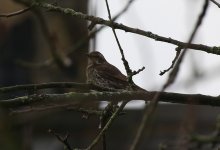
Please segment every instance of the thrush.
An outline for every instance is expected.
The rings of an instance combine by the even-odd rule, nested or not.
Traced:
[[[101,53],[97,51],[94,51],[88,54],[88,58],[87,75],[87,82],[101,87],[113,89],[125,89],[125,90],[131,87],[133,89],[131,90],[140,91],[147,91],[134,84],[131,85],[127,80],[127,77],[123,74],[121,72],[118,68],[109,63]]]

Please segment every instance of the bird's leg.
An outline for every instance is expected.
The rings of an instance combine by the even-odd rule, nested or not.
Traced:
[[[100,117],[100,124],[99,126],[102,130],[106,124],[107,123],[109,119],[112,115],[116,109],[117,107],[117,103],[113,102],[109,102],[109,103],[104,109],[102,112],[102,115]],[[103,134],[102,140],[103,142],[102,141],[103,145],[103,150],[106,150],[106,134]]]
[[[115,107],[113,103],[114,102],[109,102],[109,103],[104,109],[102,112],[102,115],[100,117],[100,127],[99,125],[100,128],[104,127],[106,123],[114,111],[114,107]]]

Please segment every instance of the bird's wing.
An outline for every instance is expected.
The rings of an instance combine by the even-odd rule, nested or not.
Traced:
[[[101,76],[105,79],[107,79],[113,82],[113,83],[120,84],[124,86],[128,86],[130,84],[128,84],[126,76],[120,72],[121,71],[114,66],[108,63],[107,65],[105,64],[98,65],[96,66],[100,76]]]
[[[98,74],[103,78],[109,80],[112,87],[119,89],[123,89],[128,86],[129,86],[129,84],[125,75],[121,73],[119,69],[112,65],[108,63],[107,65],[105,64],[101,64],[96,66],[96,71],[98,71]],[[147,92],[145,91],[147,90],[143,89],[135,84],[133,84],[131,88],[134,90],[143,91]]]

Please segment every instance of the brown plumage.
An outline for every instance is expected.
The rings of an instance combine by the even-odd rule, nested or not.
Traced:
[[[126,76],[120,72],[120,70],[111,64],[107,62],[103,55],[99,52],[95,51],[88,54],[88,56],[89,60],[87,70],[87,82],[99,86],[107,88],[122,89],[128,89],[130,85],[127,80]],[[132,87],[133,90],[138,90],[145,91],[145,90],[141,88],[134,84]]]

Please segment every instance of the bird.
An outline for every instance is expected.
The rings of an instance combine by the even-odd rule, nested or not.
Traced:
[[[101,87],[112,89],[121,89],[126,90],[131,89],[135,91],[147,91],[145,90],[133,83],[134,84],[130,84],[128,81],[126,76],[116,67],[108,62],[105,58],[101,53],[97,51],[94,51],[87,54],[88,58],[88,65],[86,70],[87,82],[88,83]]]
[[[103,87],[109,89],[128,90],[132,89],[133,90],[137,91],[146,92],[146,90],[145,90],[133,83],[131,85],[128,81],[126,76],[116,67],[108,62],[105,58],[101,53],[97,51],[94,51],[87,54],[88,58],[88,63],[86,71],[87,80],[87,84],[88,83],[101,87]],[[102,116],[100,118],[100,123],[99,127],[102,128],[105,126],[108,120],[112,114],[116,110],[118,102],[110,102],[106,107],[104,112]]]

